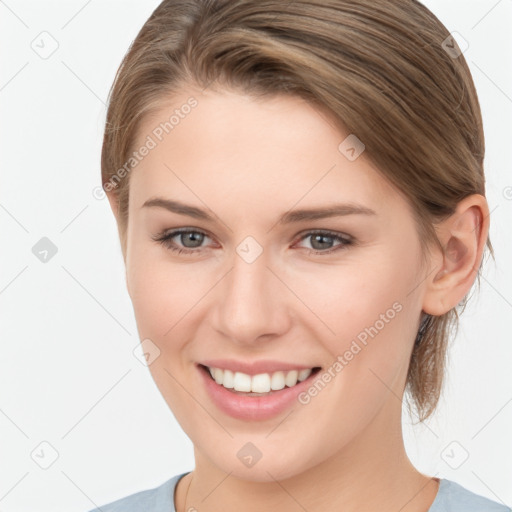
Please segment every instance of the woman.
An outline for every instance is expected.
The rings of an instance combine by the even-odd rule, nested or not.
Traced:
[[[142,28],[122,63],[111,92],[102,155],[102,180],[118,225],[129,293],[150,371],[166,402],[194,445],[195,470],[175,476],[161,485],[101,507],[103,511],[325,510],[426,512],[449,511],[505,511],[511,509],[475,494],[452,481],[424,475],[413,466],[405,452],[401,428],[402,398],[406,390],[421,421],[432,415],[440,395],[448,336],[480,270],[486,247],[492,253],[483,169],[484,141],[479,105],[471,75],[456,42],[433,14],[417,1],[309,1],[163,1]]]

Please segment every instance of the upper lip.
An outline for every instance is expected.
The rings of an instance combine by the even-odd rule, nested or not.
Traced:
[[[271,373],[282,370],[286,371],[307,369],[319,367],[315,365],[305,365],[297,363],[292,363],[273,360],[264,360],[247,362],[230,359],[213,359],[209,360],[203,361],[198,364],[214,368],[227,369],[233,372],[241,372],[252,376],[263,373]]]

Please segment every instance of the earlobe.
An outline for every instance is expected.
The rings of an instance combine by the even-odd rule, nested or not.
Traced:
[[[461,302],[470,290],[477,276],[488,234],[489,224],[489,214],[487,202],[484,196],[476,194],[467,197],[459,203],[454,214],[439,224],[436,228],[443,252],[437,264],[440,268],[432,271],[427,281],[426,290],[423,306],[423,311],[432,315],[437,316],[444,314]]]

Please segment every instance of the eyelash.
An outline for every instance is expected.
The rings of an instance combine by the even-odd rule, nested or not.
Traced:
[[[170,231],[165,231],[153,237],[154,240],[173,252],[180,254],[200,253],[202,248],[192,249],[178,247],[175,243],[171,241],[175,236],[185,233],[198,233],[210,238],[207,234],[199,230],[182,228]],[[345,250],[348,246],[356,244],[355,243],[354,239],[331,231],[321,230],[314,230],[306,233],[299,238],[299,242],[311,236],[320,235],[330,237],[342,243],[328,250],[323,251],[311,249],[307,249],[309,254],[320,255],[330,254],[340,250]]]

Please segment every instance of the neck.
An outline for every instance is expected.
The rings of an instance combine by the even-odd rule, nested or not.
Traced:
[[[401,423],[401,402],[390,392],[390,403],[383,407],[374,420],[347,445],[327,459],[305,471],[280,481],[260,482],[245,480],[232,476],[216,467],[199,450],[195,449],[196,470],[181,479],[177,487],[175,500],[177,512],[186,512],[192,507],[203,512],[217,512],[229,510],[243,510],[247,512],[258,512],[262,510],[279,510],[283,512],[302,512],[306,510],[357,512],[361,510],[385,512],[427,512],[437,493],[439,482],[418,472],[408,459],[403,442]]]

